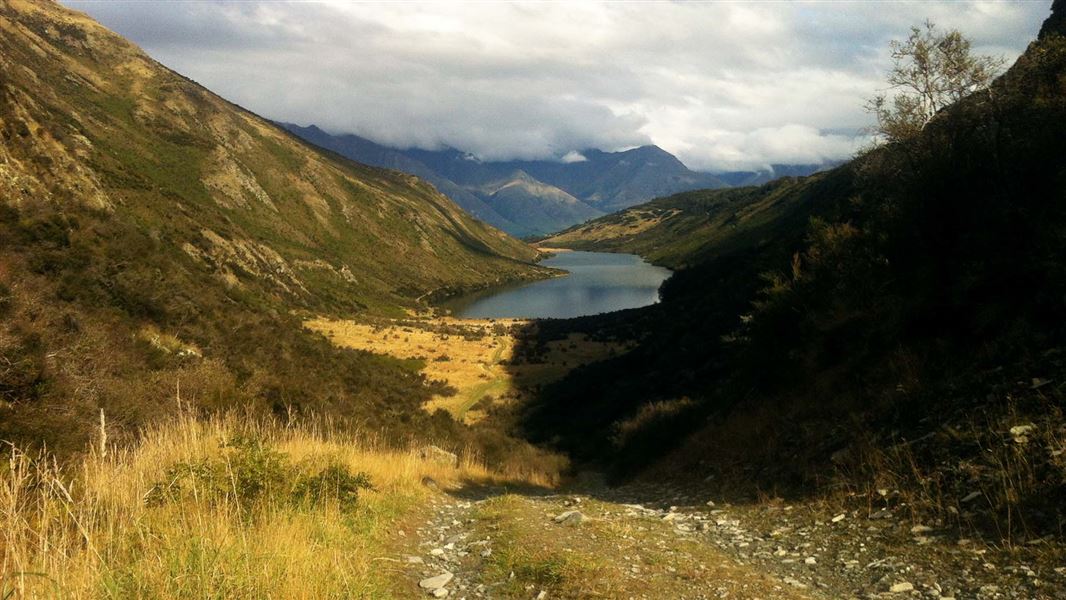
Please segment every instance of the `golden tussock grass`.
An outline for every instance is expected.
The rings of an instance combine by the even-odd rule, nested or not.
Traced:
[[[431,380],[443,381],[458,391],[452,396],[436,395],[425,408],[431,412],[439,408],[447,411],[461,421],[473,405],[486,396],[496,399],[512,388],[511,377],[500,363],[511,358],[515,341],[509,329],[520,320],[462,320],[445,317],[438,317],[427,321],[412,319],[374,323],[320,319],[304,323],[308,328],[326,335],[337,345],[405,359],[419,359],[424,361],[423,373]]]
[[[595,362],[631,349],[629,343],[593,341],[583,334],[572,334],[564,339],[548,342],[542,355],[536,363],[515,361],[515,327],[528,326],[529,322],[521,319],[461,319],[449,317],[378,320],[371,323],[321,318],[304,322],[307,328],[325,335],[336,345],[409,360],[421,360],[424,364],[421,371],[429,379],[444,382],[455,390],[454,395],[435,395],[425,408],[430,411],[444,409],[457,420],[469,423],[476,422],[485,415],[480,403],[487,397],[492,403],[517,394],[525,387],[557,380],[577,366]]]
[[[285,426],[228,416],[202,421],[185,416],[144,431],[141,443],[125,449],[95,447],[75,464],[60,466],[46,457],[33,457],[10,447],[0,473],[0,598],[393,598],[396,568],[386,558],[405,520],[415,519],[431,491],[420,482],[431,476],[442,488],[467,482],[500,483],[504,476],[490,472],[470,457],[462,457],[457,465],[420,458],[417,449],[391,450],[367,437],[329,433],[329,427]],[[253,438],[283,463],[283,476],[305,477],[330,464],[366,475],[374,488],[360,490],[355,504],[344,504],[339,497],[312,503],[292,501],[292,486],[265,487],[247,503],[242,500],[260,477],[269,485],[272,470],[259,454],[243,458],[226,444],[240,438]],[[208,473],[206,465],[216,465],[223,491],[209,479],[190,478],[178,494],[152,496],[181,473]]]

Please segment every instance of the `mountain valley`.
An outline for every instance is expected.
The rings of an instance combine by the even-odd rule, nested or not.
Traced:
[[[655,146],[646,146],[619,152],[584,150],[579,161],[483,161],[468,153],[453,149],[434,151],[415,149],[399,150],[386,147],[355,135],[330,135],[316,126],[281,125],[303,139],[356,161],[415,174],[431,183],[475,217],[518,237],[543,236],[609,213],[613,213],[658,197],[689,190],[764,183],[781,176],[806,175],[825,169],[827,165],[775,165],[763,171],[732,172],[716,175],[692,171],[671,154]]]
[[[488,161],[457,149],[393,149],[366,139],[264,119],[165,66],[83,13],[47,0],[0,0],[0,456],[0,598],[472,598],[519,599],[901,598],[1066,599],[1066,48],[1066,0],[1054,0],[1038,35],[1013,65],[937,110],[908,136],[889,138],[846,161],[717,174],[695,172],[657,145],[612,152],[587,149],[567,160]],[[544,259],[570,250],[635,254],[666,275],[655,305],[572,318],[463,319],[449,313],[447,299],[565,276]],[[274,27],[274,13],[242,5],[226,15],[253,15]],[[397,34],[377,26],[351,35]]]

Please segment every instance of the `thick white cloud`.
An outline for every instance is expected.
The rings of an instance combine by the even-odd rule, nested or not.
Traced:
[[[855,134],[870,121],[862,101],[881,87],[887,66],[887,44],[927,18],[970,35],[979,51],[1014,59],[1035,34],[1051,2],[614,3],[452,3],[246,2],[141,0],[110,2],[63,0],[137,42],[160,61],[242,105],[271,118],[359,134],[389,145],[434,148],[449,144],[488,159],[570,157],[587,148],[616,149],[655,142],[697,169],[723,170],[847,158],[860,142]]]

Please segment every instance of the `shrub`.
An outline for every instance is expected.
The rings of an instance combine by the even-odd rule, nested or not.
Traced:
[[[218,502],[232,500],[246,508],[283,485],[286,479],[287,464],[285,455],[265,445],[258,439],[238,436],[222,445],[224,451],[219,460],[204,460],[188,463],[178,463],[167,469],[164,480],[153,485],[146,495],[148,505],[158,505],[183,498],[193,494]]]
[[[308,506],[316,506],[331,500],[336,501],[342,509],[353,509],[357,503],[360,490],[374,490],[368,474],[364,472],[353,473],[346,465],[332,463],[317,473],[308,474],[289,463],[287,455],[276,450],[257,438],[249,436],[238,436],[223,444],[223,453],[217,459],[175,464],[167,470],[163,480],[153,485],[145,496],[148,506],[156,506],[194,496],[219,504],[231,502],[246,510],[263,502],[277,502]]]
[[[292,497],[297,503],[315,506],[330,500],[335,500],[342,508],[350,510],[355,507],[361,490],[374,490],[373,486],[367,473],[363,472],[354,473],[345,465],[333,463],[315,475],[303,475],[297,478],[292,491]]]
[[[6,316],[11,312],[14,302],[13,295],[9,287],[0,282],[0,317]]]

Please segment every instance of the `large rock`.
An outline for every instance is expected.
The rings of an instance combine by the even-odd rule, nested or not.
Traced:
[[[914,590],[913,584],[909,582],[904,581],[893,584],[889,589],[889,593],[900,593],[909,592]]]
[[[459,462],[457,455],[436,446],[430,445],[422,448],[417,452],[420,459],[439,464],[457,467]]]
[[[553,520],[557,523],[570,526],[575,526],[580,524],[587,518],[580,511],[574,510],[570,510],[557,515]]]
[[[420,587],[429,591],[432,592],[445,587],[455,576],[450,572],[446,571],[436,576],[423,579],[418,583]]]

